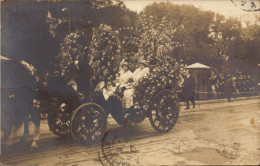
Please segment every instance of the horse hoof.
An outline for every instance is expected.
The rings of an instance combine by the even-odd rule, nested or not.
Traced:
[[[33,142],[30,147],[33,148],[38,148],[38,146],[36,142]]]
[[[37,145],[32,145],[29,147],[34,148],[39,148],[39,146]]]
[[[19,144],[23,144],[27,143],[27,139],[26,138],[22,138],[21,140],[20,138]]]
[[[33,152],[34,153],[38,151],[38,147],[30,147],[29,152]]]
[[[30,149],[38,149],[39,148],[38,144],[37,146],[32,146],[31,144]]]

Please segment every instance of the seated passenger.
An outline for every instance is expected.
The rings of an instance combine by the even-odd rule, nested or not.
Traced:
[[[141,60],[139,66],[140,67],[136,69],[133,74],[134,86],[137,86],[142,79],[149,73],[150,69],[148,67],[148,62],[145,60]],[[134,105],[134,109],[139,109],[140,107],[139,102],[135,101]]]
[[[117,79],[117,87],[118,85],[120,89],[123,89],[123,93],[122,104],[123,108],[130,108],[133,104],[133,91],[132,87],[133,83],[133,73],[129,70],[127,61],[122,64],[122,69],[119,73],[119,75]]]
[[[145,60],[141,60],[140,63],[139,68],[136,69],[133,74],[134,86],[137,86],[140,81],[149,73],[150,69],[148,67],[148,62]]]
[[[117,85],[121,87],[126,87],[127,89],[132,87],[133,79],[133,73],[129,70],[128,65],[127,61],[126,63],[125,61],[122,65],[121,69],[122,68],[123,69],[119,72],[119,76],[117,78]]]

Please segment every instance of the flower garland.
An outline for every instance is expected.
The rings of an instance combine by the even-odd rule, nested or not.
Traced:
[[[98,28],[94,29],[93,32],[92,40],[90,44],[89,61],[90,59],[89,64],[93,71],[93,80],[100,81],[115,81],[116,79],[116,74],[119,70],[119,66],[120,62],[122,59],[120,55],[121,51],[120,41],[118,37],[118,33],[117,31],[113,31],[111,27],[110,26],[101,24]]]

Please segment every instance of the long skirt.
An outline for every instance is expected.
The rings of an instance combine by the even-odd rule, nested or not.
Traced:
[[[125,108],[130,108],[133,104],[133,89],[127,89],[124,91],[124,95],[122,99],[122,107]]]

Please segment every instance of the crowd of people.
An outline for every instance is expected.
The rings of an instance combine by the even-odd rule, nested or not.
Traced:
[[[247,74],[243,74],[240,72],[236,72],[236,74],[232,75],[225,75],[220,73],[217,77],[213,72],[211,75],[209,79],[209,83],[208,92],[210,92],[209,98],[221,98],[228,97],[227,93],[231,93],[232,95],[237,97],[242,96],[250,96],[258,94],[258,84],[256,76],[254,76]]]
[[[250,94],[246,94],[248,92],[250,93],[251,91],[251,95],[252,94],[256,94],[254,93],[258,91],[258,82],[256,76],[254,76],[247,74],[242,74],[238,72],[237,71],[235,78],[236,76],[236,80],[235,81],[238,89],[241,93],[242,95],[243,93],[246,95],[250,95]]]

